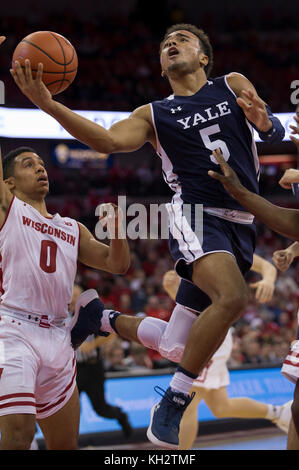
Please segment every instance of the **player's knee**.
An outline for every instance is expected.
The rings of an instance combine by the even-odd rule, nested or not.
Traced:
[[[146,347],[158,351],[161,340],[164,334],[165,330],[167,326],[167,322],[157,318],[149,317],[145,317],[140,323],[137,330],[137,336],[139,341]]]
[[[210,406],[210,409],[213,415],[217,418],[223,418],[228,417],[227,408],[226,404],[224,403],[216,403],[212,405],[214,406]]]
[[[232,290],[231,292],[227,292],[218,298],[218,302],[223,310],[224,310],[226,314],[225,316],[228,320],[238,318],[238,316],[246,306],[248,302],[249,298],[248,291],[244,289],[240,290]]]
[[[164,345],[160,345],[159,349],[158,350],[161,355],[162,356],[170,361],[174,362],[175,363],[180,363],[182,358],[185,347],[185,345],[178,345],[175,347],[171,349],[167,349]]]
[[[21,428],[17,426],[13,428],[8,432],[3,430],[1,435],[2,445],[6,448],[13,450],[29,450],[32,442],[34,438],[35,429],[31,429]]]

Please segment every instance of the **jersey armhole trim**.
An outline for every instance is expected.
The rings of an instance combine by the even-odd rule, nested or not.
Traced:
[[[225,83],[230,92],[231,92],[236,99],[237,99],[237,96],[233,90],[228,83],[227,79],[227,75],[225,75],[224,78]]]
[[[0,228],[0,233],[3,228],[6,222],[10,212],[12,205],[13,202],[15,198],[15,196],[13,196],[8,209],[7,212],[5,219],[1,227]]]
[[[155,149],[157,153],[160,151],[160,145],[157,132],[155,121],[154,115],[154,111],[152,103],[150,103],[151,110],[151,114],[153,126],[155,134],[156,142],[156,149]]]
[[[79,221],[76,221],[78,229],[78,240],[77,255],[77,262],[79,259],[80,245],[81,235],[81,231],[80,226],[78,222]]]

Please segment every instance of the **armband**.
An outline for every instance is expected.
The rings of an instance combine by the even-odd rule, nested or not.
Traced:
[[[254,124],[253,126],[256,130],[261,140],[268,143],[274,143],[272,144],[278,143],[282,141],[285,135],[285,130],[281,123],[279,119],[273,115],[271,110],[269,106],[267,104],[266,107],[267,113],[269,118],[272,123],[272,126],[268,131],[264,132],[258,130]]]
[[[258,131],[259,136],[261,140],[269,143],[277,143],[282,141],[285,135],[285,130],[281,123],[280,123],[279,119],[273,116],[274,117],[269,117],[270,121],[272,122],[272,126],[268,131],[264,132]]]

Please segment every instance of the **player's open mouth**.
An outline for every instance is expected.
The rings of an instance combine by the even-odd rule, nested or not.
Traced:
[[[37,181],[39,182],[48,183],[48,178],[45,176],[41,176]]]
[[[171,57],[177,55],[179,52],[176,47],[171,47],[168,52],[168,56]]]

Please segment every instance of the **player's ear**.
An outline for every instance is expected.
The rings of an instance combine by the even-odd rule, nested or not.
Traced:
[[[209,59],[207,55],[203,53],[200,53],[199,58],[200,64],[204,67],[209,64]]]
[[[168,77],[166,72],[164,71],[162,71],[161,74],[162,78],[166,79],[167,81],[168,79]]]
[[[5,180],[4,179],[5,184],[7,184],[9,190],[12,191],[15,189],[15,178],[12,176],[10,177]]]

